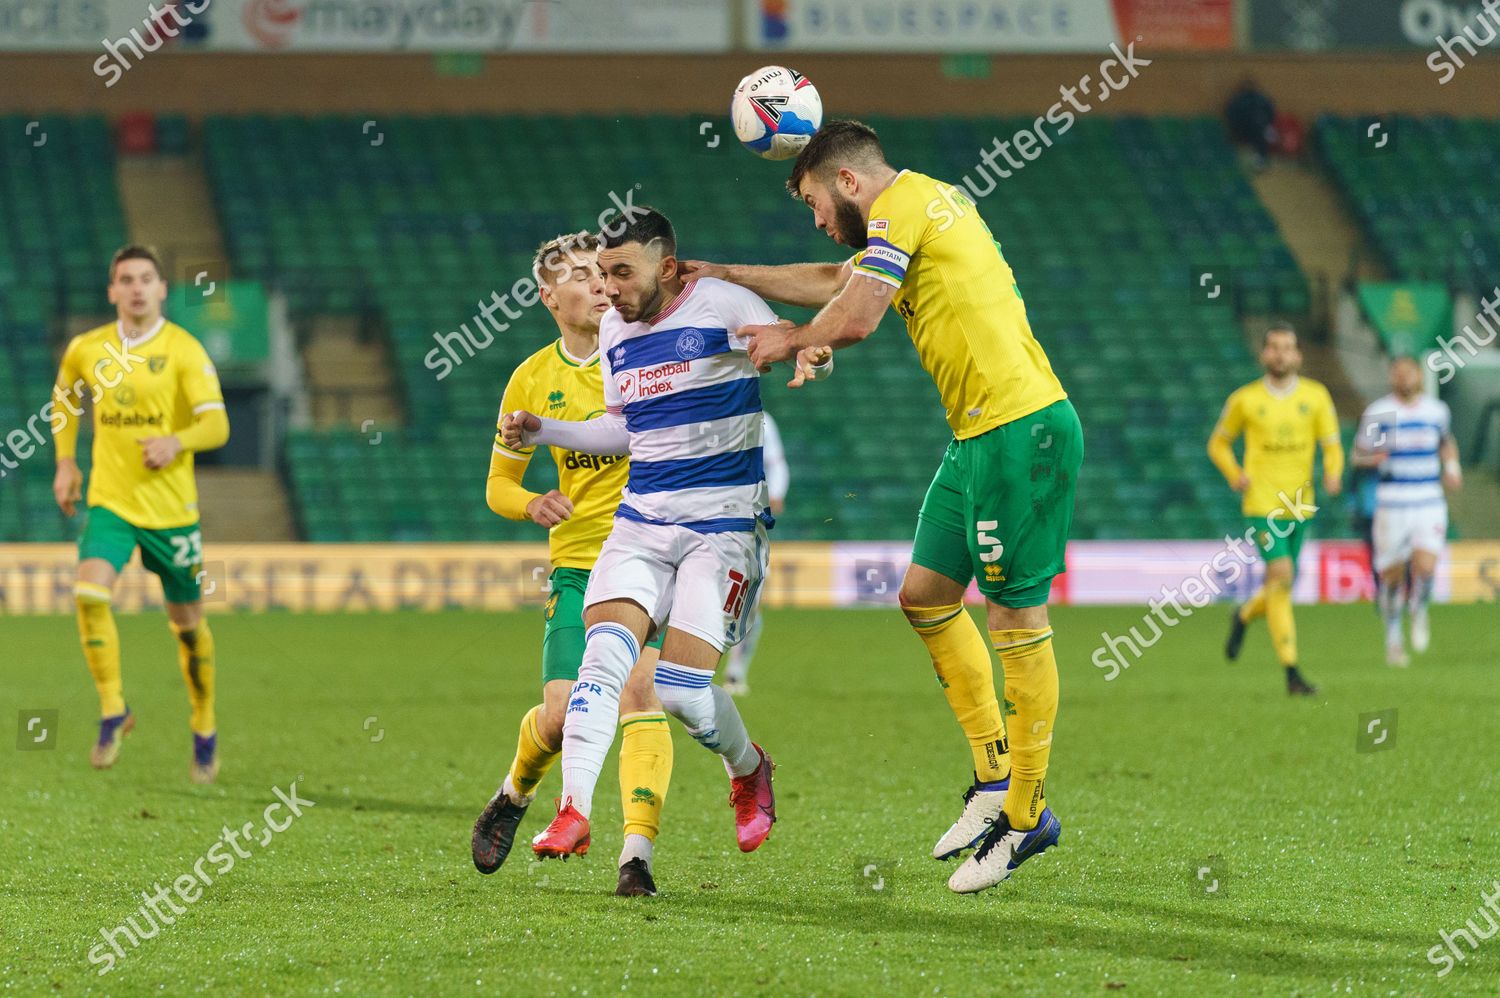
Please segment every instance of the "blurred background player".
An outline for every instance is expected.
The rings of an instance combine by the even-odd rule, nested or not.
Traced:
[[[57,449],[54,497],[65,516],[72,516],[81,497],[82,475],[75,458],[83,398],[92,401],[94,435],[85,527],[79,542],[79,563],[75,590],[80,641],[101,702],[100,732],[90,757],[94,768],[107,769],[118,759],[123,738],[136,723],[123,695],[119,638],[111,607],[115,580],[139,546],[144,567],[161,579],[168,620],[177,644],[179,664],[188,690],[193,751],[190,775],[195,783],[212,783],[217,775],[214,641],[201,603],[202,547],[193,453],[222,447],[229,438],[229,424],[217,373],[203,346],[187,331],[161,316],[167,288],[154,250],[134,244],[117,251],[111,262],[108,300],[116,307],[117,321],[74,336],[63,355],[53,392],[54,441]]]
[[[742,696],[749,693],[748,675],[761,634],[762,616],[759,601],[748,612],[740,642],[730,648],[722,688],[732,696]],[[764,469],[769,495],[769,503],[772,514],[779,517],[783,512],[790,483],[790,473],[782,440],[776,423],[769,412],[765,412],[763,445]]]
[[[1386,659],[1389,666],[1407,666],[1408,658],[1402,624],[1404,606],[1409,618],[1411,646],[1418,654],[1426,651],[1430,642],[1429,608],[1437,563],[1447,537],[1448,511],[1444,489],[1458,491],[1463,483],[1457,443],[1452,433],[1450,408],[1442,401],[1423,392],[1423,370],[1414,358],[1400,355],[1391,362],[1389,370],[1391,393],[1371,403],[1361,418],[1352,461],[1356,466],[1377,469],[1376,505],[1373,526],[1374,566],[1379,577],[1378,604],[1385,626]]]
[[[1045,802],[1044,786],[1058,702],[1058,676],[1047,609],[1052,578],[1062,571],[1083,447],[1081,424],[1032,329],[1012,271],[974,204],[958,189],[916,172],[891,168],[873,129],[854,121],[828,121],[798,156],[786,186],[812,210],[816,227],[859,253],[846,263],[722,268],[732,280],[775,300],[825,308],[808,324],[794,328],[766,325],[750,328],[752,360],[762,365],[814,346],[848,347],[871,335],[888,307],[903,316],[924,368],[937,384],[954,437],[925,496],[900,601],[908,620],[926,645],[948,701],[970,741],[976,774],[960,818],[934,847],[934,857],[946,860],[977,844],[978,848],[948,880],[955,892],[975,892],[993,886],[1057,841],[1061,824]],[[988,603],[989,638],[1003,665],[1006,708],[1014,717],[1010,742],[997,700],[989,651],[962,600],[975,575]]]
[[[475,866],[486,875],[498,869],[511,850],[518,825],[535,796],[537,786],[561,753],[564,717],[584,652],[583,594],[605,538],[609,535],[627,476],[628,458],[600,456],[552,447],[561,487],[540,495],[527,490],[521,482],[536,447],[508,445],[496,434],[486,492],[490,509],[511,519],[527,519],[548,529],[551,564],[542,653],[543,701],[523,717],[515,756],[504,781],[475,824],[471,844]],[[532,267],[541,300],[556,322],[561,336],[517,366],[505,390],[500,412],[533,411],[561,420],[584,420],[600,414],[605,407],[598,348],[599,319],[610,310],[597,264],[598,236],[580,232],[555,238],[539,247]],[[673,749],[665,714],[653,690],[659,640],[642,649],[621,694],[619,775],[624,827],[617,896],[655,895],[651,856],[672,771]]]
[[[1325,492],[1332,497],[1341,494],[1344,457],[1333,401],[1324,385],[1299,374],[1302,358],[1296,332],[1288,325],[1271,326],[1263,336],[1259,360],[1265,372],[1264,377],[1238,389],[1229,396],[1208,444],[1208,454],[1232,488],[1243,496],[1242,512],[1246,520],[1246,538],[1254,540],[1266,564],[1263,586],[1233,613],[1226,654],[1231,661],[1239,656],[1247,624],[1264,615],[1277,657],[1284,668],[1288,694],[1313,695],[1318,691],[1299,673],[1292,593],[1298,556],[1317,508],[1312,478],[1315,452],[1322,447]],[[1243,433],[1245,439],[1243,468],[1236,460],[1232,443]]]

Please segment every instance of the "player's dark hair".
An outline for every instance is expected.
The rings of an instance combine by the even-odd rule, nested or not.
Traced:
[[[883,165],[886,159],[875,129],[856,120],[835,119],[826,122],[819,128],[794,161],[792,171],[786,183],[787,190],[793,198],[801,200],[801,182],[810,175],[819,176],[827,170],[848,164],[863,167]]]
[[[671,223],[664,214],[646,205],[633,205],[623,212],[618,212],[602,223],[600,229],[600,249],[613,249],[632,242],[637,242],[648,248],[655,244],[663,256],[676,256],[675,232]]]
[[[1291,335],[1293,339],[1300,342],[1296,329],[1289,323],[1285,322],[1278,322],[1272,324],[1265,329],[1262,335],[1261,344],[1262,349],[1267,345],[1271,336],[1278,333],[1285,333]]]
[[[159,278],[165,278],[158,254],[153,247],[140,244],[127,244],[116,251],[111,260],[109,272],[111,283],[114,278],[117,265],[122,262],[129,260],[146,260],[152,263]]]

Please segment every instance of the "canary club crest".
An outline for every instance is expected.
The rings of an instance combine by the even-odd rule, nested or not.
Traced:
[[[156,355],[150,357],[148,361],[149,370],[154,374],[159,373],[165,368],[167,360],[166,355]]]

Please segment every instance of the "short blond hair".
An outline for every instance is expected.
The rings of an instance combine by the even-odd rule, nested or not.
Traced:
[[[601,247],[598,235],[587,230],[572,233],[559,235],[539,245],[534,257],[532,275],[538,287],[545,285],[552,288],[559,279],[580,264],[581,254],[596,251]]]

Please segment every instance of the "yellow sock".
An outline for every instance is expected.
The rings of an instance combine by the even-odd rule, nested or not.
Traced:
[[[179,664],[188,692],[191,710],[190,728],[197,735],[212,735],[216,729],[215,706],[215,662],[213,637],[206,618],[200,618],[198,625],[191,629],[172,628],[177,640]]]
[[[100,701],[102,718],[118,716],[125,712],[122,687],[118,631],[112,612],[112,594],[108,587],[79,581],[75,587],[79,633],[84,657],[94,680]]]
[[[1277,657],[1282,665],[1289,668],[1295,666],[1297,661],[1297,646],[1291,588],[1290,584],[1285,582],[1268,582],[1265,587],[1267,625]]]
[[[1003,809],[1013,829],[1034,829],[1045,806],[1044,787],[1059,697],[1059,684],[1050,628],[994,630],[989,632],[1003,669],[1005,698],[1014,718],[1010,728],[1012,761],[1011,778]]]
[[[539,704],[526,713],[521,722],[516,753],[509,771],[509,779],[513,788],[520,794],[531,794],[561,754],[561,746],[553,747],[546,744],[541,737],[537,725],[537,718],[544,707]]]
[[[1240,608],[1239,613],[1241,621],[1247,624],[1266,614],[1266,589],[1262,587]]]
[[[982,782],[1002,781],[1010,773],[1011,765],[1004,724],[996,697],[990,653],[977,626],[960,602],[942,607],[902,607],[908,620],[926,646],[945,696],[971,747],[976,778]]]
[[[625,835],[640,834],[654,842],[660,830],[661,811],[669,787],[673,764],[673,746],[665,712],[661,711],[627,713],[621,716],[622,740],[619,758],[619,776]]]

